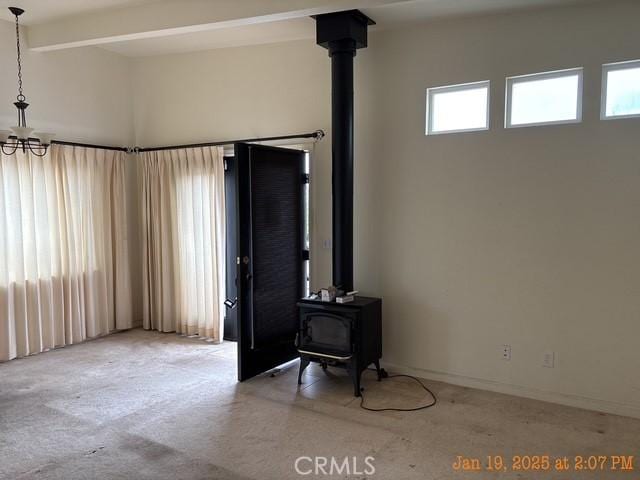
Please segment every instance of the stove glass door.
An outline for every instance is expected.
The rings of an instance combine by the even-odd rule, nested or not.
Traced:
[[[334,353],[339,352],[348,354],[351,353],[351,325],[352,319],[348,317],[335,315],[326,313],[307,313],[304,318],[303,323],[303,332],[302,343],[304,348],[320,353]]]

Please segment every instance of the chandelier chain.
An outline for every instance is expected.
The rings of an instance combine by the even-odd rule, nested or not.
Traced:
[[[17,125],[12,127],[10,131],[0,130],[0,151],[5,155],[12,155],[20,150],[25,154],[28,152],[36,156],[41,157],[46,155],[51,144],[51,140],[54,136],[54,133],[34,133],[34,138],[29,137],[35,129],[29,127],[26,120],[26,110],[28,106],[23,90],[23,80],[19,17],[24,13],[23,9],[16,7],[9,7],[9,10],[15,17],[16,50],[17,58],[17,85],[18,89],[17,102],[13,102],[17,110]]]
[[[17,55],[18,77],[18,86],[19,94],[17,97],[18,101],[25,101],[25,97],[23,93],[23,85],[22,74],[21,59],[20,36],[19,23],[19,19],[16,14],[16,41]]]

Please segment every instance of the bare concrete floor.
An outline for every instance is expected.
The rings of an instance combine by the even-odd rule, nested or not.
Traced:
[[[508,463],[515,454],[563,456],[624,454],[640,456],[640,421],[428,381],[441,402],[433,409],[411,413],[373,413],[361,410],[343,371],[324,373],[316,366],[308,368],[302,387],[296,384],[297,363],[290,364],[276,377],[262,376],[240,385],[236,381],[235,343],[215,345],[170,334],[134,330],[93,341],[0,365],[0,479],[274,479],[305,478],[448,479],[466,478],[617,479],[640,478],[640,461],[635,461],[636,472],[508,472],[503,474],[453,471],[452,465],[458,455],[486,459],[487,455],[503,455]],[[408,380],[390,379],[378,384],[368,372],[364,381],[369,407],[416,405],[425,400],[424,392]],[[356,469],[333,475],[297,475],[293,465],[298,456],[335,457],[342,464],[344,457],[356,457]],[[364,474],[366,456],[374,457],[375,475]],[[312,464],[304,459],[298,466],[306,473]]]

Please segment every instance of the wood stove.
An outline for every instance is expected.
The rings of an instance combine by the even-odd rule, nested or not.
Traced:
[[[358,49],[367,47],[367,28],[375,22],[357,10],[351,10],[315,16],[316,24],[317,44],[327,49],[331,59],[332,91],[332,217],[333,239],[333,285],[339,290],[346,292],[353,290],[353,224],[354,104],[354,58]],[[355,395],[360,396],[360,374],[371,364],[375,365],[380,379],[383,374],[378,362],[382,354],[381,329],[381,299],[357,296],[354,302],[343,304],[310,300],[305,299],[299,302],[299,330],[297,338],[297,346],[301,359],[298,382],[301,383],[302,373],[312,360],[318,362],[326,369],[329,365],[346,367],[353,381]]]
[[[355,396],[360,396],[360,380],[362,372],[371,364],[375,365],[379,381],[382,375],[379,363],[382,353],[381,331],[382,327],[381,316],[381,298],[357,297],[354,301],[346,304],[339,304],[306,299],[299,302],[300,318],[299,332],[297,338],[297,345],[301,360],[297,383],[301,383],[302,374],[311,361],[319,362],[325,370],[329,365],[346,368],[353,382]]]

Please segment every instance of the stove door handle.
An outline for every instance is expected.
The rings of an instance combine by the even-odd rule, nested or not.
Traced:
[[[298,352],[302,354],[318,357],[331,359],[341,361],[346,361],[351,359],[353,355],[345,356],[338,356],[327,354],[315,352],[307,351],[299,349],[298,348]]]

